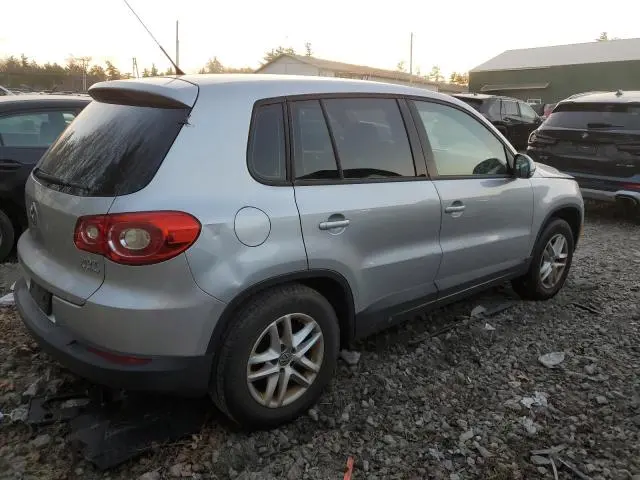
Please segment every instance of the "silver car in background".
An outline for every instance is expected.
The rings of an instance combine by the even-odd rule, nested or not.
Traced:
[[[583,201],[574,179],[518,153],[490,123],[460,100],[421,89],[364,81],[272,75],[190,75],[99,83],[89,89],[93,99],[40,161],[28,181],[25,195],[30,228],[20,239],[17,252],[26,277],[16,285],[16,302],[25,324],[45,350],[78,375],[112,387],[195,395],[210,394],[219,409],[246,427],[272,427],[295,418],[314,404],[333,375],[340,347],[417,314],[509,280],[524,299],[547,300],[563,287],[583,224]]]

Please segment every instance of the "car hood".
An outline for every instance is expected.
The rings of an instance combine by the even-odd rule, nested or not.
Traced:
[[[565,178],[569,179],[573,178],[571,175],[564,173],[553,167],[542,163],[536,162],[536,170],[535,175],[539,177],[548,178]]]

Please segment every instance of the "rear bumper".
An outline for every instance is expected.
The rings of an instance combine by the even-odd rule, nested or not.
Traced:
[[[16,282],[14,295],[17,308],[24,324],[44,350],[72,372],[95,383],[109,387],[140,391],[149,391],[191,396],[205,395],[208,390],[212,361],[212,354],[188,357],[174,356],[143,356],[111,351],[90,343],[74,335],[68,328],[54,323],[41,311],[30,294],[25,279]],[[92,347],[105,353],[123,356],[130,355],[151,360],[143,365],[126,365],[112,362],[88,350]]]

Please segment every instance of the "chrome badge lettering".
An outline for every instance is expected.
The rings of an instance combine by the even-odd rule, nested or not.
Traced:
[[[82,259],[81,261],[81,265],[82,269],[95,273],[100,273],[100,266],[98,262],[94,260],[88,259]]]

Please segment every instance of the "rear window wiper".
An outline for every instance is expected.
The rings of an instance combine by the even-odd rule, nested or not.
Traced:
[[[621,125],[616,125],[608,123],[600,123],[596,122],[594,123],[587,123],[587,128],[591,129],[612,128],[622,128],[625,126]]]
[[[39,168],[35,168],[33,172],[34,176],[38,178],[46,181],[52,184],[64,187],[69,187],[81,190],[90,192],[91,191],[88,187],[75,183],[66,181],[55,176],[45,172]]]

